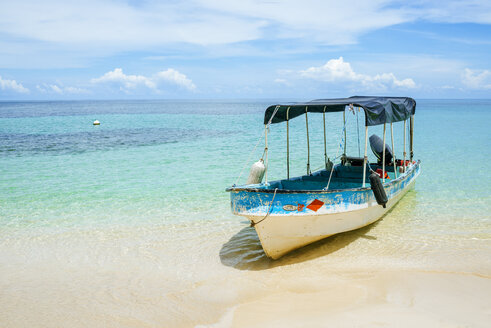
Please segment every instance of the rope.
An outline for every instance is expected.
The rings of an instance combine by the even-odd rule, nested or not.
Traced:
[[[326,165],[322,165],[318,167],[313,169],[312,171],[315,172],[319,170],[319,169],[326,168],[324,167],[328,164],[327,163],[326,161]]]
[[[370,172],[372,173],[379,174],[371,168],[370,163],[367,157],[366,165],[367,165]]]
[[[280,105],[278,105],[274,108],[276,109],[274,110],[272,115],[269,120],[267,124],[267,128],[268,126],[268,129],[271,124],[273,119],[280,107]]]
[[[335,158],[332,160],[336,160],[338,157],[339,150],[343,147],[343,142],[345,142],[344,134],[346,130],[346,124],[349,118],[349,116],[348,115],[348,119],[344,120],[344,124],[343,129],[341,135],[341,141],[337,150]],[[332,165],[331,171],[329,177],[328,183],[324,190],[328,190],[331,180],[334,168],[334,165]]]
[[[275,188],[275,189],[274,193],[273,198],[269,206],[269,208],[265,217],[259,221],[257,222],[255,222],[251,221],[251,227],[253,227],[258,224],[265,220],[269,215],[271,211],[272,207],[278,188]]]
[[[255,151],[257,147],[261,141],[263,137],[264,133],[264,129],[256,144],[253,150],[250,152],[246,162],[245,163],[236,181],[233,186],[236,186],[241,177],[243,172],[248,164],[250,160],[252,155]],[[263,155],[264,157],[264,153],[263,151]]]
[[[264,130],[258,140],[254,148],[250,153],[247,160],[244,165],[239,175],[239,176],[233,186],[236,186],[249,162],[252,155],[255,151],[257,147],[262,139],[264,134],[265,134],[265,130]],[[270,119],[267,124],[267,128],[269,129],[269,126],[271,123],[278,110],[280,107],[281,106],[277,105]],[[267,148],[266,146],[261,157],[262,160],[267,150]]]

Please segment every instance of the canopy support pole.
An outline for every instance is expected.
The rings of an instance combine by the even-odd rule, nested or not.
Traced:
[[[385,183],[385,155],[386,143],[385,145],[386,137],[386,123],[384,123],[383,136],[383,151],[382,168],[382,182]]]
[[[403,167],[405,173],[406,171],[406,121],[408,120],[404,120],[404,133],[403,150]]]
[[[308,120],[308,114],[307,116],[308,110],[307,112],[308,106],[306,106],[305,111],[306,124],[307,138],[308,157],[307,162],[307,175],[310,175],[310,150],[309,137]]]
[[[410,159],[411,163],[413,159],[413,141],[414,123],[414,115],[411,115],[410,120]]]
[[[324,136],[324,149],[325,165],[326,170],[327,168],[327,151],[326,134],[326,128],[325,115],[325,111],[327,106],[324,106],[323,117]]]
[[[289,111],[290,107],[287,108],[286,116],[287,120],[286,119],[287,133],[287,178],[289,181]]]
[[[362,187],[365,188],[366,174],[366,167],[368,159],[367,157],[367,153],[368,135],[368,126],[365,126],[365,144],[364,153],[363,172],[363,178]]]
[[[344,137],[344,147],[343,158],[346,158],[346,138],[347,134],[346,129],[346,117],[345,119],[346,108],[343,112],[343,121]]]
[[[265,128],[265,185],[268,185],[268,126],[266,123]]]
[[[396,153],[394,145],[393,127],[393,123],[391,121],[390,125],[391,129],[391,139],[392,147],[393,157],[392,157],[394,169],[394,175],[397,180],[397,168],[395,155]]]
[[[356,111],[357,128],[358,145],[359,157],[361,156],[360,151],[360,144],[359,127],[359,122],[358,118],[360,110],[360,109],[361,108],[357,107],[352,110]]]

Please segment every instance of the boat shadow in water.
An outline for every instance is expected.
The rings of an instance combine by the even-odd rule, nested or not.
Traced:
[[[274,267],[307,261],[333,253],[347,246],[358,238],[362,238],[374,240],[376,237],[368,235],[368,232],[384,219],[380,219],[372,224],[362,228],[355,230],[337,234],[313,243],[291,252],[277,260],[273,260],[267,257],[263,250],[257,234],[253,227],[246,227],[242,229],[223,245],[219,253],[222,264],[228,266],[241,270],[265,270]]]

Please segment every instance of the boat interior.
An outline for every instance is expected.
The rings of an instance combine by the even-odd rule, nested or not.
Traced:
[[[358,188],[362,187],[363,177],[363,167],[364,159],[357,157],[351,157],[344,155],[341,158],[341,163],[334,165],[332,172],[332,176],[329,182],[332,166],[327,168],[310,174],[292,178],[272,181],[267,185],[262,184],[258,188],[254,184],[255,189],[286,190],[300,191],[317,190],[323,190],[329,184],[329,190],[338,190]],[[375,164],[368,164],[371,170],[378,172],[382,178],[382,163],[384,143],[382,139],[375,135],[370,136],[370,146],[374,154],[379,161]],[[385,167],[386,179],[390,180],[395,178],[393,162],[393,152],[389,146],[385,144]],[[371,171],[367,169],[365,180],[366,187],[370,187],[370,183],[369,176]]]
[[[293,190],[297,191],[306,190],[322,190],[327,186],[331,170],[324,169],[311,173],[313,174],[268,182],[270,185],[254,185],[254,189],[264,189]],[[363,174],[363,166],[353,166],[345,163],[345,165],[339,164],[334,165],[331,181],[329,186],[329,190],[333,190],[359,188],[362,186]],[[395,179],[394,168],[395,167],[386,165],[385,168],[387,175],[390,179]],[[382,169],[382,166],[377,164],[369,164],[372,170]],[[370,187],[370,182],[368,177],[370,173],[367,169],[366,180],[366,187]]]

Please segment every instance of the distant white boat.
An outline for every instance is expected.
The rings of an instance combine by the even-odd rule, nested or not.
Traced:
[[[256,230],[266,255],[275,259],[295,249],[335,234],[360,228],[377,221],[413,187],[420,172],[420,161],[413,161],[413,134],[414,116],[416,103],[412,98],[398,97],[350,97],[352,98],[317,100],[311,102],[269,106],[265,113],[266,137],[264,154],[266,181],[262,183],[262,174],[257,175],[257,166],[254,173],[258,183],[228,187],[231,197],[231,207],[234,214],[247,217]],[[326,168],[316,172],[310,172],[310,149],[308,154],[307,175],[293,178],[289,177],[289,139],[288,120],[309,113],[322,113],[325,122],[325,113],[345,111],[348,106],[352,111],[359,107],[365,111],[365,145],[364,158],[346,157],[346,120],[344,120],[344,138],[339,147],[344,146],[341,163],[334,165],[327,158],[324,123],[324,156]],[[286,121],[287,127],[287,179],[268,182],[267,177],[268,164],[267,129],[269,125]],[[404,133],[403,160],[396,160],[390,148],[385,143],[385,124],[390,123],[392,133],[392,123],[404,120]],[[370,139],[372,149],[379,160],[376,164],[368,163],[367,150],[368,141],[367,126],[384,125],[383,141],[374,135]],[[410,159],[406,161],[406,120],[410,121]],[[307,136],[308,141],[308,120],[306,116]]]
[[[93,125],[100,125],[100,122],[97,120],[96,119],[93,123]]]

